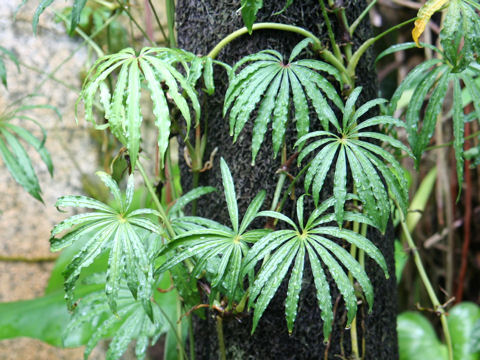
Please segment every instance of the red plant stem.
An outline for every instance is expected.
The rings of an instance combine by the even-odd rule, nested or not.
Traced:
[[[462,302],[467,265],[468,253],[471,237],[472,202],[472,180],[470,166],[470,161],[465,160],[465,172],[464,170],[466,187],[464,196],[465,200],[464,229],[464,238],[462,248],[460,272],[458,279],[455,297],[457,303]],[[465,123],[465,137],[470,136],[470,123]],[[470,113],[473,109],[470,103],[465,109],[465,113]],[[466,140],[464,148],[466,152],[470,147],[470,141]]]
[[[173,193],[173,186],[174,186],[171,174],[170,161],[166,161],[164,169],[165,173],[165,196],[166,204],[169,205],[173,202],[174,198]],[[168,152],[166,156],[171,156]]]
[[[145,7],[144,5],[145,13],[145,22],[146,32],[148,36],[150,39],[154,39],[153,25],[152,22],[152,10],[148,1],[149,0],[145,0]]]

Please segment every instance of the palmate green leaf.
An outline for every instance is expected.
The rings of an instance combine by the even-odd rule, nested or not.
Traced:
[[[109,257],[105,290],[110,308],[113,312],[117,312],[117,297],[120,287],[121,280],[125,277],[134,297],[139,295],[148,314],[152,316],[150,299],[152,291],[151,284],[153,277],[152,263],[148,258],[147,253],[146,234],[162,234],[163,230],[157,223],[151,220],[151,216],[161,216],[156,210],[146,209],[133,209],[131,197],[133,190],[133,180],[131,175],[127,187],[127,194],[123,197],[117,185],[107,173],[99,172],[99,177],[111,191],[117,203],[115,208],[90,198],[74,196],[61,197],[55,205],[61,207],[67,206],[91,208],[97,210],[91,213],[75,215],[59,223],[52,229],[50,242],[52,251],[57,251],[73,244],[84,234],[90,233],[90,238],[64,270],[66,296],[69,307],[73,307],[73,296],[76,282],[83,268],[87,267],[104,251],[109,251]],[[57,238],[57,236],[66,230],[70,230],[66,235]],[[153,239],[149,238],[148,242],[160,241],[158,237]]]
[[[225,97],[223,111],[224,116],[229,112],[230,131],[235,141],[254,111],[258,107],[258,113],[254,121],[254,128],[252,142],[252,164],[253,164],[269,127],[271,119],[273,149],[276,156],[284,140],[286,129],[289,125],[291,112],[296,123],[297,135],[301,137],[307,134],[310,124],[309,101],[315,110],[324,128],[326,130],[331,122],[339,131],[339,125],[325,96],[339,108],[343,110],[343,103],[335,88],[321,73],[325,73],[340,81],[340,74],[332,65],[316,60],[294,60],[303,49],[312,42],[309,38],[299,43],[292,51],[289,61],[284,61],[282,55],[275,51],[268,50],[244,57],[232,69],[234,75],[230,81]],[[290,108],[292,102],[294,106],[292,112]]]
[[[173,66],[177,63],[184,65],[189,70],[188,64],[200,61],[194,61],[197,57],[192,54],[178,49],[154,48],[147,47],[141,50],[138,56],[132,48],[125,49],[116,54],[108,55],[98,59],[87,75],[80,94],[79,100],[83,100],[85,107],[85,119],[96,124],[93,114],[93,103],[98,92],[105,112],[105,117],[112,132],[128,149],[132,167],[134,169],[140,147],[142,118],[140,105],[141,85],[144,80],[152,100],[156,126],[159,130],[158,139],[160,158],[162,165],[169,141],[171,120],[167,98],[171,99],[185,120],[187,136],[191,125],[190,107],[186,99],[190,100],[197,124],[200,116],[200,107],[196,92],[192,84]],[[115,87],[111,96],[105,82],[108,77],[112,77],[115,71],[119,71]],[[161,86],[163,82],[166,86],[166,90]],[[210,82],[208,86],[212,90]]]
[[[466,93],[471,95],[476,113],[472,118],[480,118],[480,91],[474,79],[480,75],[480,71],[476,62],[476,52],[479,46],[480,21],[477,14],[470,14],[471,7],[466,1],[450,1],[449,11],[446,17],[445,26],[440,34],[444,53],[437,49],[440,58],[427,61],[413,68],[393,94],[387,113],[392,114],[396,109],[398,101],[404,92],[408,90],[414,92],[408,105],[405,117],[408,139],[413,151],[417,167],[433,135],[437,120],[441,113],[443,105],[450,94],[447,90],[450,85],[457,90],[453,92],[452,118],[454,139],[453,143],[457,165],[457,176],[460,185],[463,181],[463,160],[464,156],[463,147],[463,131],[465,119],[463,112],[464,103],[458,87],[461,79],[464,84]],[[425,108],[424,114],[422,119],[422,108]],[[465,30],[465,26],[472,27]],[[462,39],[464,44],[461,48]]]
[[[112,336],[106,356],[106,359],[113,360],[119,359],[126,350],[131,340],[136,340],[136,353],[139,360],[145,358],[145,346],[155,344],[159,337],[167,332],[169,328],[168,320],[164,316],[157,302],[152,304],[152,317],[147,316],[141,304],[134,299],[125,285],[121,284],[117,297],[118,313],[112,314],[107,304],[108,298],[100,291],[89,294],[83,298],[80,302],[64,332],[64,337],[68,338],[71,334],[76,332],[87,323],[97,324],[92,330],[84,351],[84,358],[87,359],[96,345],[101,339]]]
[[[377,116],[359,122],[370,109],[384,102],[384,99],[374,99],[360,106],[356,112],[354,108],[356,100],[361,92],[361,88],[352,90],[352,95],[346,102],[340,135],[327,131],[320,131],[311,133],[297,140],[296,147],[302,146],[307,140],[317,137],[321,138],[304,147],[301,151],[298,158],[299,165],[309,154],[315,153],[306,173],[304,185],[307,192],[312,186],[312,194],[315,204],[318,205],[326,177],[330,169],[334,167],[334,184],[333,192],[336,200],[335,209],[336,220],[339,226],[343,223],[344,207],[347,195],[346,191],[347,177],[351,176],[366,213],[381,230],[385,230],[390,213],[389,195],[401,205],[406,214],[408,199],[406,181],[399,163],[390,153],[379,146],[368,142],[369,139],[379,140],[392,147],[410,154],[409,149],[399,141],[380,132],[362,131],[367,127],[389,125],[404,126],[402,122],[390,116]],[[333,124],[341,125],[337,120],[329,120]],[[384,185],[380,175],[387,181]],[[384,165],[386,161],[390,166]]]
[[[207,271],[207,279],[211,280],[212,294],[223,291],[232,302],[238,290],[243,284],[242,279],[245,274],[241,272],[244,257],[248,250],[248,243],[255,242],[264,236],[269,231],[263,230],[255,230],[247,231],[250,224],[258,214],[266,195],[265,191],[261,191],[251,202],[239,226],[238,208],[233,180],[228,166],[222,157],[221,162],[221,168],[224,193],[231,222],[231,228],[225,226],[210,220],[197,217],[189,217],[173,221],[173,226],[179,228],[179,234],[163,248],[159,255],[166,255],[167,261],[156,270],[156,274],[166,271],[190,258],[196,262],[190,276],[197,276],[203,271]],[[209,270],[208,265],[215,262],[214,270]]]
[[[31,160],[23,143],[25,143],[36,150],[47,167],[50,175],[53,175],[53,164],[49,153],[45,146],[46,136],[46,131],[39,122],[29,116],[24,114],[27,111],[42,108],[49,109],[55,112],[61,118],[56,108],[51,106],[43,105],[25,106],[27,105],[16,108],[12,111],[0,114],[0,156],[14,180],[36,199],[42,201],[40,185]],[[36,124],[44,137],[38,138],[28,130],[20,126],[12,124],[12,120],[27,121]]]
[[[255,243],[245,259],[242,274],[252,271],[257,263],[263,260],[263,263],[250,287],[250,296],[249,303],[254,306],[254,312],[252,332],[254,332],[262,315],[284,279],[291,268],[285,305],[285,309],[288,331],[292,333],[298,309],[298,300],[301,292],[305,262],[305,257],[307,253],[314,278],[319,306],[324,324],[323,336],[326,341],[332,329],[333,315],[332,302],[330,290],[322,264],[328,269],[332,277],[344,299],[348,313],[347,326],[352,322],[357,310],[357,301],[354,287],[343,268],[347,269],[358,282],[362,288],[370,310],[373,304],[373,288],[363,267],[341,246],[336,242],[344,240],[347,244],[351,244],[360,248],[380,266],[388,277],[386,262],[379,250],[365,237],[352,231],[321,225],[332,221],[332,214],[326,211],[335,205],[337,199],[331,198],[311,213],[305,226],[303,226],[303,206],[298,203],[305,201],[303,196],[297,202],[297,216],[299,220],[299,227],[290,219],[283,214],[266,211],[259,213],[258,216],[271,216],[287,222],[293,229],[275,231],[268,234]],[[345,212],[345,219],[353,220],[349,215],[361,215]],[[354,219],[360,222],[367,218],[361,216]],[[352,194],[345,197],[353,200]],[[333,242],[332,237],[338,240]]]

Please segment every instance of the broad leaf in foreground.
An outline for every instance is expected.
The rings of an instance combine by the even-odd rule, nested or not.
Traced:
[[[200,274],[206,267],[209,260],[219,259],[219,264],[211,284],[212,289],[217,290],[222,287],[227,290],[226,296],[232,301],[238,288],[242,286],[241,270],[243,259],[249,248],[247,244],[255,242],[265,234],[268,230],[255,230],[247,231],[247,229],[256,216],[263,203],[266,194],[262,190],[251,202],[241,222],[239,222],[238,210],[235,191],[232,177],[226,162],[221,158],[221,168],[224,191],[232,228],[226,227],[211,220],[192,217],[189,218],[192,226],[198,227],[194,230],[187,231],[179,235],[163,249],[160,255],[166,254],[171,256],[156,272],[160,273],[171,268],[187,259],[196,258],[196,264],[192,272],[193,276]],[[182,222],[182,226],[188,226],[188,221]]]
[[[329,199],[312,212],[305,225],[303,217],[303,195],[297,202],[298,225],[291,219],[280,213],[269,211],[260,212],[257,216],[265,216],[275,218],[290,224],[291,229],[283,230],[278,230],[267,235],[253,245],[246,258],[243,270],[244,274],[253,270],[259,261],[264,260],[254,282],[250,287],[250,305],[254,305],[254,312],[252,333],[254,332],[263,313],[291,268],[290,276],[285,304],[285,310],[288,332],[292,333],[298,309],[298,302],[302,286],[305,259],[307,255],[311,267],[317,292],[318,303],[324,323],[323,332],[324,339],[328,339],[332,327],[333,317],[332,302],[329,285],[324,271],[326,267],[344,299],[347,310],[347,326],[349,326],[354,318],[357,310],[357,300],[354,287],[344,269],[348,270],[361,286],[370,309],[373,304],[373,288],[368,277],[363,268],[338,241],[343,241],[347,244],[351,244],[361,249],[379,265],[388,278],[387,265],[381,252],[365,237],[355,232],[325,225],[335,219],[331,214],[325,214],[326,210],[335,205],[335,199]],[[363,222],[371,225],[371,221],[362,214],[346,212],[344,216],[344,220]]]
[[[289,122],[290,104],[294,104],[294,114],[298,138],[308,133],[310,125],[309,101],[313,107],[324,129],[328,131],[329,119],[335,116],[326,98],[332,101],[339,109],[343,110],[343,104],[340,97],[334,87],[320,72],[325,73],[335,78],[341,84],[340,75],[337,69],[322,61],[306,59],[294,61],[303,49],[312,43],[312,39],[305,39],[294,48],[288,61],[284,61],[282,55],[276,51],[267,50],[244,57],[232,69],[234,75],[231,80],[225,96],[223,111],[224,117],[229,109],[230,135],[234,136],[235,142],[258,103],[258,112],[255,118],[252,142],[252,165],[256,157],[272,118],[272,136],[274,153],[277,154],[283,143],[287,126]],[[248,63],[249,63],[236,75],[236,70]]]
[[[71,245],[84,234],[91,233],[90,238],[64,270],[66,298],[70,309],[73,307],[73,295],[76,282],[83,268],[88,266],[104,251],[108,250],[109,254],[106,284],[105,288],[108,304],[113,312],[117,312],[117,299],[122,278],[126,278],[128,286],[134,297],[139,297],[148,313],[152,316],[150,299],[152,292],[153,264],[148,258],[145,234],[162,234],[163,230],[151,217],[161,217],[157,211],[150,209],[133,209],[131,205],[134,191],[133,174],[129,177],[125,197],[120,191],[116,182],[107,173],[99,172],[97,174],[111,192],[117,205],[113,207],[91,198],[80,196],[67,196],[59,198],[56,203],[57,207],[72,207],[89,208],[95,211],[72,216],[56,225],[51,232],[50,242],[52,251],[58,251]],[[61,237],[55,237],[66,230],[71,230]],[[155,241],[161,241],[158,237]]]
[[[399,141],[380,132],[366,131],[372,127],[387,125],[404,126],[403,122],[390,116],[377,116],[360,121],[363,115],[376,106],[385,102],[385,99],[376,99],[366,102],[355,111],[354,106],[362,88],[358,87],[352,92],[345,105],[341,127],[335,116],[329,119],[338,129],[339,134],[327,131],[319,131],[313,132],[297,140],[297,146],[312,138],[319,138],[306,146],[300,153],[298,160],[299,165],[309,153],[316,152],[310,164],[305,177],[305,188],[307,192],[312,185],[313,200],[318,204],[321,191],[330,168],[334,167],[335,175],[333,194],[337,201],[335,208],[336,219],[339,226],[343,224],[344,206],[346,195],[346,178],[351,175],[357,192],[363,204],[366,213],[383,232],[385,230],[390,214],[390,208],[389,195],[400,204],[405,214],[408,202],[408,189],[402,168],[393,155],[383,148],[370,142],[379,140],[410,155],[410,150]],[[385,179],[385,186],[381,178]]]

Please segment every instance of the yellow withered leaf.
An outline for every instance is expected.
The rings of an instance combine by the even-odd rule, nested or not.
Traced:
[[[428,0],[419,10],[417,15],[418,19],[414,23],[415,27],[412,31],[412,37],[416,44],[420,47],[419,38],[424,31],[426,26],[430,19],[433,14],[449,2],[451,0]]]

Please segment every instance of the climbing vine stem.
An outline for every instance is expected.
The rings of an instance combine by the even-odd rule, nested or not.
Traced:
[[[369,39],[362,44],[355,52],[352,56],[351,60],[347,67],[347,73],[350,78],[353,79],[355,78],[355,71],[357,66],[360,59],[367,50],[372,45],[377,41],[388,34],[416,20],[417,18],[412,19],[408,20],[392,27],[384,32],[374,37]]]
[[[324,20],[327,28],[327,31],[332,48],[336,58],[342,63],[343,63],[342,53],[341,55],[340,49],[335,39],[335,37],[333,31],[327,12],[325,5],[323,1],[324,0],[319,0],[319,2]]]
[[[216,319],[216,326],[219,343],[219,349],[220,355],[219,359],[222,360],[226,360],[226,352],[224,339],[223,328],[223,320],[221,316],[217,316]]]
[[[263,23],[257,23],[252,26],[252,31],[268,29],[273,30],[279,30],[292,32],[297,33],[313,40],[313,46],[314,50],[320,50],[322,46],[320,39],[310,32],[300,27],[290,25],[274,23],[268,22]],[[209,52],[207,56],[215,59],[223,48],[231,42],[243,35],[248,33],[248,29],[245,27],[237,30],[228,35],[224,38]]]
[[[171,240],[175,237],[175,233],[172,227],[165,211],[157,195],[149,178],[140,162],[141,161],[137,161],[137,167],[141,174],[148,191],[152,197],[156,207],[160,214],[162,218],[163,225],[164,225]]]
[[[425,287],[432,304],[435,311],[440,317],[448,353],[448,359],[453,360],[453,351],[451,339],[446,316],[445,309],[439,301],[437,297],[423,265],[421,258],[411,235],[408,229],[407,222],[399,204],[395,201],[400,217],[400,221],[403,232],[408,245],[413,255],[414,261],[421,279]]]
[[[368,14],[372,7],[376,4],[378,0],[374,0],[369,3],[369,4],[358,17],[350,26],[348,30],[349,30],[349,35],[352,37],[356,29],[360,23]]]

